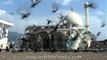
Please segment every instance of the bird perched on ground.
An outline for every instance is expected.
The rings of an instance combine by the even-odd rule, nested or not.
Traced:
[[[40,0],[31,0],[32,3],[31,7],[33,8],[34,7],[42,1]]]

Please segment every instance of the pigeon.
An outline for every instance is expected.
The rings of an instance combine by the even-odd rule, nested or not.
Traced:
[[[99,32],[98,31],[97,36],[100,36],[101,32]]]
[[[51,22],[51,20],[47,19],[47,24],[50,24]]]
[[[61,16],[59,18],[62,20],[64,17],[61,13],[59,15]]]
[[[52,13],[53,13],[57,12],[59,9],[57,5],[57,4],[54,3],[52,6],[52,10],[53,8]]]
[[[53,31],[50,32],[55,32],[58,28],[58,27],[60,24],[61,23],[65,20],[61,20],[61,22],[60,20],[58,24],[56,24],[56,25],[53,30]]]
[[[14,15],[14,13],[10,13],[10,12],[7,14]]]
[[[31,0],[32,2],[31,8],[32,7],[33,8],[34,7],[42,1],[40,0]]]
[[[22,14],[22,18],[21,16],[22,19],[26,18],[31,14],[29,13],[25,13],[27,14]]]
[[[94,9],[98,7],[97,6],[96,3],[92,2],[87,5],[86,4],[84,5],[87,9],[87,7]]]
[[[107,24],[102,24],[101,28],[102,27],[103,27]]]
[[[30,14],[31,14],[29,9],[27,8],[20,8],[19,10],[18,8],[18,12],[21,16],[21,19],[24,19],[30,16]]]
[[[91,8],[96,8],[96,4],[94,3],[90,3],[88,6]]]
[[[105,27],[106,23],[104,21],[101,23],[101,27]]]
[[[73,7],[71,5],[71,11],[73,11]]]

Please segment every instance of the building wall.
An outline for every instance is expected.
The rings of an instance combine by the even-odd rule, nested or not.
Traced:
[[[6,48],[8,45],[8,30],[6,28],[6,34],[3,35],[3,32],[1,27],[0,30],[0,49],[6,49]]]

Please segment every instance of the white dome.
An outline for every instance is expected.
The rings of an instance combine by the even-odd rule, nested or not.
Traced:
[[[66,20],[71,24],[77,25],[75,26],[78,27],[80,29],[84,28],[83,27],[83,23],[82,19],[80,15],[74,12],[70,12],[69,14],[68,12],[68,16],[67,14],[64,19]]]

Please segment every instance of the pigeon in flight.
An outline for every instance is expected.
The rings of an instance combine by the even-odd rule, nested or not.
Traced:
[[[47,24],[50,24],[51,22],[51,20],[47,19]]]
[[[60,12],[59,15],[60,15],[59,18],[60,19],[62,20],[64,18],[64,14],[63,16]]]
[[[52,8],[52,13],[54,13],[58,11],[59,9],[57,5],[58,4],[53,3]]]
[[[18,12],[21,16],[21,19],[24,19],[30,16],[30,14],[31,14],[29,9],[27,8],[20,8],[19,10],[18,8]]]
[[[71,5],[71,11],[73,11],[73,7]]]
[[[101,27],[105,27],[106,24],[104,20],[101,24]]]
[[[42,1],[40,0],[31,0],[32,2],[32,7],[31,5],[32,9],[34,7]]]
[[[21,16],[22,19],[26,18],[31,14],[29,13],[25,13],[27,14],[22,14],[22,18]]]
[[[97,36],[100,36],[101,32],[99,32],[98,31]]]

